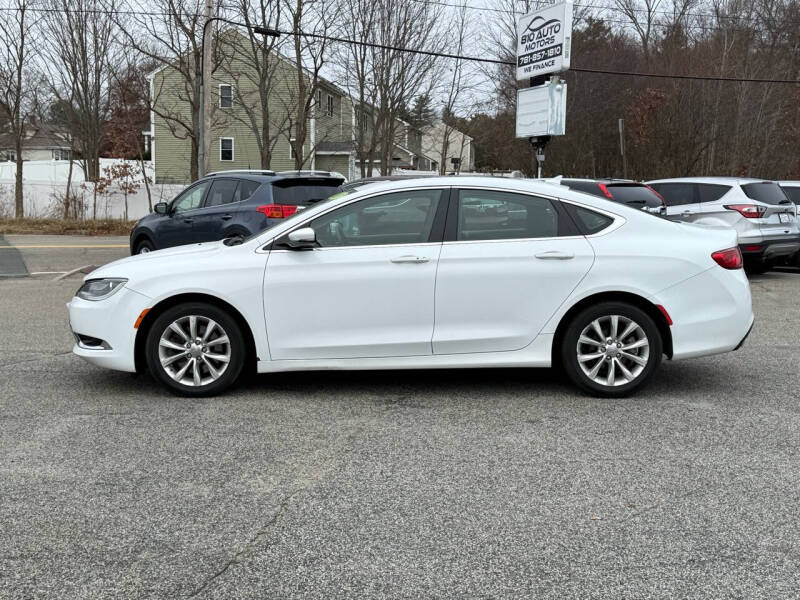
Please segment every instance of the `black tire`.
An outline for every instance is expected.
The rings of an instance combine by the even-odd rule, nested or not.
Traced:
[[[137,242],[135,249],[135,254],[139,254],[146,253],[150,252],[154,250],[154,246],[150,240],[145,238]]]
[[[611,398],[627,396],[639,389],[649,380],[662,360],[663,344],[660,332],[655,322],[646,312],[630,303],[608,301],[585,309],[571,320],[562,338],[560,350],[561,364],[568,377],[579,387],[592,395]],[[609,336],[611,331],[611,317],[616,315],[623,318],[638,325],[640,329],[610,345],[601,346],[597,345],[579,344],[581,333],[597,319],[602,331]],[[616,385],[601,384],[584,371],[578,358],[579,352],[583,352],[582,356],[588,356],[592,354],[605,354],[607,346],[615,357],[609,358],[599,358],[600,363],[589,360],[585,361],[588,370],[599,365],[599,370],[595,377],[602,378],[605,373],[606,379],[612,362],[616,381],[616,375],[623,367],[635,377],[631,380],[623,374],[620,378],[626,381]],[[621,346],[632,343],[641,333],[648,344],[646,356],[642,347],[630,350],[627,354],[618,354]],[[633,362],[629,355],[647,363],[641,366]],[[593,331],[589,337],[602,342],[599,335]],[[618,334],[625,333],[618,330]]]
[[[152,375],[173,393],[177,395],[194,397],[211,396],[219,394],[231,387],[237,380],[247,359],[244,335],[237,321],[226,312],[215,306],[200,302],[192,302],[169,308],[156,318],[148,333],[145,349],[147,364]],[[208,383],[197,385],[186,385],[174,379],[162,365],[159,353],[161,337],[166,333],[171,324],[180,319],[187,319],[191,316],[201,317],[197,320],[210,319],[217,324],[228,339],[229,349],[229,362],[221,363],[211,358],[213,354],[205,355],[205,347],[201,352],[214,362],[215,367],[222,372],[216,380],[207,366],[202,365],[204,356],[200,356],[199,362],[195,357],[201,376],[200,380],[209,379]],[[208,342],[214,339],[219,334],[208,335]],[[204,332],[198,329],[197,338],[201,337]],[[185,364],[182,357],[176,365]],[[217,346],[211,348],[210,352],[217,352]],[[221,364],[228,364],[223,371]],[[186,334],[190,332],[181,326]],[[186,361],[191,360],[189,356],[185,356]],[[177,354],[180,351],[171,350]],[[191,365],[192,372],[195,366]]]

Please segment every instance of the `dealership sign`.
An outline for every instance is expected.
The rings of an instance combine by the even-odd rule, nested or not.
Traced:
[[[517,79],[520,80],[568,70],[570,63],[573,6],[572,2],[564,2],[526,14],[517,20]]]
[[[519,89],[517,96],[516,127],[516,138],[526,138],[559,135],[565,135],[565,125],[567,85],[562,80],[535,87]]]

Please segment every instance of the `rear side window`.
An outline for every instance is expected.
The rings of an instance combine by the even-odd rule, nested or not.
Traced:
[[[650,184],[664,199],[667,206],[676,206],[695,203],[695,184],[690,182],[676,182],[674,183],[654,183]]]
[[[575,220],[582,234],[587,235],[598,233],[610,226],[613,222],[612,218],[597,212],[581,207],[569,204],[565,204]]]
[[[235,199],[234,201],[241,201],[248,200],[258,189],[262,185],[258,182],[249,180],[240,180]]]
[[[614,185],[608,184],[607,188],[614,200],[620,203],[628,204],[638,208],[655,208],[663,206],[660,198],[644,185]]]
[[[273,182],[272,187],[273,203],[286,205],[305,206],[326,199],[337,192],[341,183],[341,179],[319,180],[297,179],[289,179]]]
[[[233,202],[238,184],[237,180],[230,179],[214,180],[206,198],[205,207],[211,207],[224,205]]]
[[[759,182],[741,185],[741,187],[747,197],[753,200],[767,204],[775,205],[788,203],[789,201],[783,190],[777,183],[771,182]]]
[[[558,237],[559,225],[559,214],[553,203],[547,199],[527,195],[485,190],[460,190],[458,197],[458,216],[457,240],[491,240]]]
[[[699,202],[711,202],[721,199],[731,188],[732,186],[712,184],[698,184],[697,189],[698,190]]]
[[[800,206],[800,187],[795,187],[781,186],[784,192],[793,203]]]

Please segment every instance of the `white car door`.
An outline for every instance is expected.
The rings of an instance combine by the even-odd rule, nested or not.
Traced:
[[[523,348],[531,343],[547,322],[590,269],[594,259],[593,250],[585,238],[579,235],[574,223],[558,203],[542,197],[494,190],[463,189],[454,191],[444,242],[440,256],[436,287],[436,304],[433,346],[435,354],[511,351]]]
[[[447,189],[412,189],[407,191],[380,194],[339,207],[297,228],[310,227],[315,230],[317,247],[310,250],[292,250],[281,244],[285,237],[275,241],[268,259],[264,287],[264,303],[270,353],[273,360],[296,359],[354,358],[430,355],[434,318],[434,295],[436,271],[446,210]]]

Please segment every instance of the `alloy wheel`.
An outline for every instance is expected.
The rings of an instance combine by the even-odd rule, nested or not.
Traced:
[[[183,385],[196,387],[208,385],[218,380],[226,370],[231,360],[231,343],[227,334],[220,324],[207,317],[198,315],[188,315],[176,319],[164,330],[159,340],[158,355],[161,366],[166,374],[173,380]]]
[[[632,319],[621,315],[610,315],[594,319],[581,331],[576,348],[578,363],[584,374],[595,383],[605,386],[621,386],[634,381],[640,376],[648,363],[650,352],[650,343],[642,326]]]

